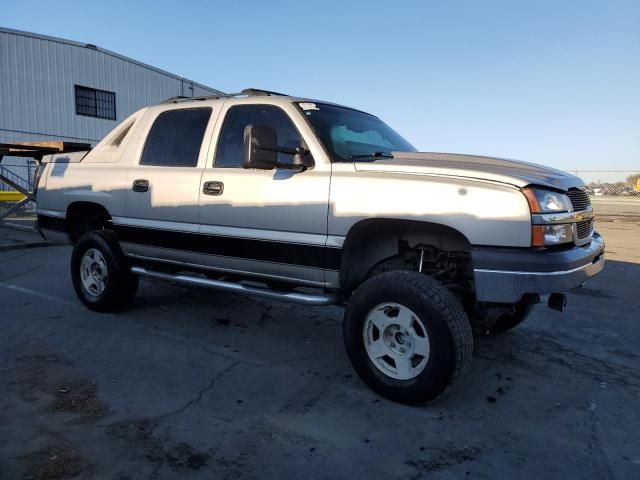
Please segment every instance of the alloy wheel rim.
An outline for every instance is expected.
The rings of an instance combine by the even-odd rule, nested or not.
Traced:
[[[386,302],[378,305],[371,310],[365,319],[363,330],[363,338],[366,352],[373,365],[380,371],[389,377],[400,380],[410,380],[419,375],[425,368],[429,361],[430,345],[427,331],[421,319],[410,309],[400,304],[393,302]]]
[[[86,251],[83,256],[80,263],[80,274],[83,287],[88,294],[93,297],[98,297],[105,291],[108,278],[108,271],[106,262],[103,256],[97,249],[91,248]]]

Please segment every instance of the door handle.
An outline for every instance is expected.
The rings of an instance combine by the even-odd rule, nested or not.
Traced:
[[[202,189],[203,194],[217,196],[222,194],[224,190],[224,186],[223,182],[217,181],[208,181],[203,183],[203,191]]]
[[[149,184],[148,180],[142,179],[137,179],[133,181],[132,191],[137,192],[147,192],[149,188]]]

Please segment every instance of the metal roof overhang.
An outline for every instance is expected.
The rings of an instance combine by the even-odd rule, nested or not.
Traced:
[[[59,141],[47,141],[43,142],[27,142],[5,143],[0,143],[0,164],[4,156],[10,156],[32,158],[38,161],[42,160],[42,157],[47,155],[91,150],[91,145],[83,143]]]

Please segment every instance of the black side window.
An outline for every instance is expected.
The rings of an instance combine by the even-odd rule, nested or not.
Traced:
[[[197,109],[190,109],[172,110],[161,113],[155,121],[148,135],[142,155],[140,165],[170,166],[191,167],[196,166],[204,135],[211,113],[211,108],[199,108]]]
[[[278,145],[294,149],[302,145],[302,139],[289,118],[284,111],[277,107],[268,105],[241,105],[232,107],[227,112],[220,134],[216,150],[215,165],[226,167],[238,167],[242,164],[244,128],[248,125],[257,125],[270,127],[276,130]],[[292,162],[292,154],[278,153],[278,162],[283,163]]]

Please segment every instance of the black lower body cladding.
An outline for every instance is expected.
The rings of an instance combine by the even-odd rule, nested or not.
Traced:
[[[340,264],[341,249],[314,245],[299,244],[284,242],[183,232],[117,225],[113,227],[120,241],[143,245],[183,250],[199,253],[268,261],[279,263],[337,270]]]

